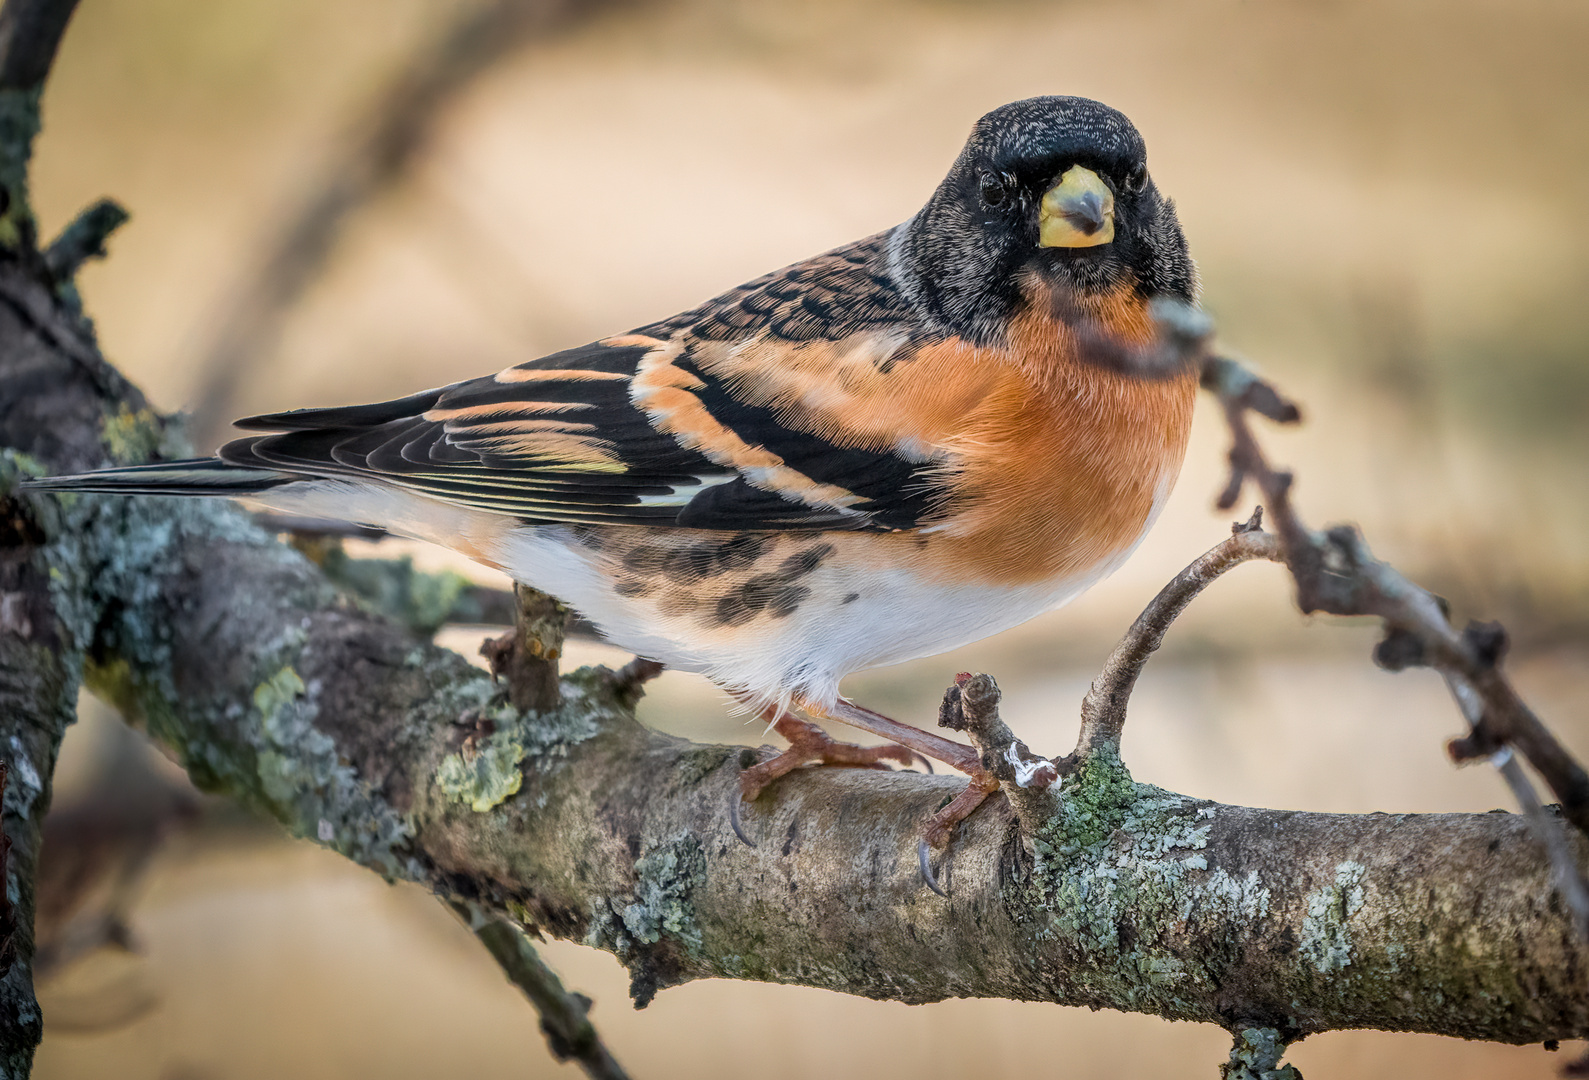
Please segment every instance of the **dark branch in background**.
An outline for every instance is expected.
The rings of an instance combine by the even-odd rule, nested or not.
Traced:
[[[541,960],[523,931],[505,918],[487,912],[471,901],[453,901],[451,905],[500,965],[508,979],[524,993],[540,1016],[541,1028],[553,1057],[562,1063],[574,1059],[593,1080],[627,1080],[627,1075],[608,1049],[587,1016],[593,1003],[586,995],[568,992],[557,975]]]
[[[0,14],[0,89],[32,90],[42,86],[51,68],[59,45],[78,0],[8,0]]]
[[[480,0],[424,46],[354,127],[342,154],[326,164],[302,205],[290,213],[256,272],[242,283],[203,359],[204,380],[196,396],[192,426],[197,443],[207,447],[224,436],[234,398],[244,379],[274,347],[288,312],[320,274],[349,217],[400,181],[423,148],[449,104],[498,62],[533,41],[566,30],[611,5],[613,0]]]

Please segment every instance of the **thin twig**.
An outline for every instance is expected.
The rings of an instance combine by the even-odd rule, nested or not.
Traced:
[[[44,252],[44,262],[56,283],[64,283],[71,280],[86,260],[106,257],[105,242],[110,235],[129,220],[129,213],[113,199],[101,198],[80,212],[60,233]]]
[[[1549,856],[1554,870],[1557,888],[1572,914],[1579,933],[1589,940],[1589,886],[1577,864],[1561,822],[1546,810],[1511,747],[1506,745],[1488,758],[1509,787],[1528,820],[1532,832]],[[1458,676],[1444,672],[1449,690],[1472,728],[1482,721],[1483,704],[1477,693]]]
[[[1280,548],[1275,536],[1261,530],[1261,513],[1256,511],[1251,521],[1235,526],[1234,534],[1185,568],[1153,598],[1122,638],[1091,685],[1082,705],[1080,735],[1071,763],[1100,751],[1117,754],[1131,693],[1145,663],[1161,645],[1167,629],[1201,591],[1227,571],[1254,558],[1280,562]]]
[[[478,904],[456,899],[450,904],[500,965],[508,979],[524,993],[540,1016],[540,1025],[552,1055],[559,1061],[575,1060],[592,1080],[628,1080],[626,1073],[606,1047],[588,1016],[593,1001],[584,995],[566,990],[556,973],[543,962],[523,931],[503,918],[486,913]]]

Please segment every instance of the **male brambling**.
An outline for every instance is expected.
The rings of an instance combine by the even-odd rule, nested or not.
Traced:
[[[1192,301],[1196,277],[1173,207],[1148,177],[1143,140],[1124,115],[1089,99],[1041,96],[987,113],[924,208],[899,226],[759,278],[678,316],[481,377],[380,404],[294,411],[250,418],[239,427],[274,432],[231,441],[215,457],[51,479],[35,486],[82,491],[244,496],[283,512],[349,519],[452,548],[572,604],[616,644],[675,668],[701,673],[770,720],[792,748],[742,774],[745,798],[807,761],[861,766],[926,754],[970,773],[973,784],[928,829],[938,841],[994,787],[971,748],[865,710],[838,694],[847,673],[941,652],[1011,627],[1067,602],[1117,568],[1141,539],[1172,488],[1187,445],[1196,375],[1144,380],[1086,361],[1082,339],[1099,331],[1134,345],[1153,341],[1150,300]],[[868,749],[835,742],[794,713],[869,729],[896,744]]]

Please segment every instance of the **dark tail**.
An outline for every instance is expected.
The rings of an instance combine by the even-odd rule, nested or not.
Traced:
[[[207,458],[104,470],[27,480],[20,487],[26,491],[53,491],[87,493],[204,496],[240,496],[258,493],[306,478],[275,471],[237,467],[214,458]]]

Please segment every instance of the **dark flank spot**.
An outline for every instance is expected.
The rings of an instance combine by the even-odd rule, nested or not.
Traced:
[[[749,533],[742,533],[720,541],[707,541],[685,545],[669,553],[662,563],[661,571],[672,580],[686,584],[753,566],[772,540],[767,536]]]
[[[853,602],[861,596],[858,592],[850,592],[842,599],[842,604],[848,604]]]
[[[685,584],[701,580],[713,573],[717,546],[709,544],[696,544],[686,546],[669,553],[662,566],[662,573],[671,580]]]
[[[753,565],[774,539],[766,535],[751,533],[740,533],[719,546],[718,562],[723,572],[748,568]]]
[[[742,593],[734,592],[721,597],[713,609],[712,622],[724,626],[737,626],[749,621],[755,617],[756,611],[746,606]]]
[[[836,550],[832,544],[817,544],[782,560],[775,572],[752,576],[720,598],[713,609],[710,621],[718,625],[731,626],[743,624],[763,612],[773,619],[782,619],[792,614],[813,594],[811,589],[796,582],[816,569]]]
[[[823,544],[805,550],[789,557],[780,565],[778,573],[789,578],[793,578],[805,575],[816,569],[836,549],[830,544]]]
[[[811,595],[811,590],[803,586],[793,585],[786,585],[780,589],[768,605],[769,614],[775,619],[787,617],[795,612],[801,603]]]
[[[747,580],[740,589],[739,593],[745,606],[752,611],[759,611],[768,605],[786,584],[785,578],[777,574],[765,574],[753,577]]]
[[[644,596],[651,590],[651,585],[647,582],[635,579],[631,579],[619,582],[614,588],[615,593],[622,597],[630,598]]]
[[[656,546],[640,546],[632,549],[624,555],[622,562],[624,568],[636,573],[655,574],[662,570],[670,553],[664,548]]]

